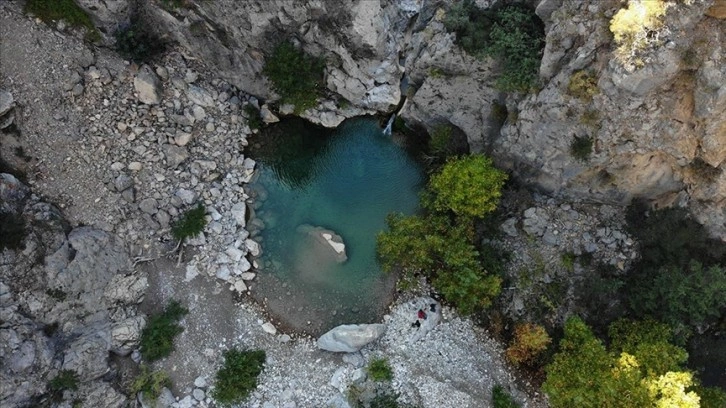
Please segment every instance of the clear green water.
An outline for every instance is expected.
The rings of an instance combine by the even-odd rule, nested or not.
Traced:
[[[373,321],[380,317],[393,292],[392,278],[383,274],[376,260],[376,234],[385,228],[385,216],[391,212],[414,213],[418,208],[418,193],[423,179],[420,167],[404,150],[383,134],[376,120],[371,118],[358,118],[345,122],[329,136],[294,124],[260,136],[265,147],[252,150],[252,154],[258,162],[259,179],[252,185],[252,194],[258,202],[255,216],[265,225],[258,233],[264,254],[258,261],[260,281],[251,291],[275,315],[293,328],[313,332],[321,331],[338,324]],[[330,229],[341,236],[346,246],[348,261],[337,263],[305,234],[297,231],[302,224]]]

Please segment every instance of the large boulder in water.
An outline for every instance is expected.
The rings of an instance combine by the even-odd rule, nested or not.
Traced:
[[[346,352],[350,353],[358,351],[366,345],[378,339],[385,333],[386,325],[382,324],[361,324],[357,325],[341,325],[334,328],[321,336],[317,341],[317,345],[320,349],[335,352]]]
[[[304,224],[297,227],[297,232],[305,235],[309,238],[314,252],[322,259],[333,259],[335,262],[342,263],[347,260],[346,248],[342,237],[333,231],[319,227]]]

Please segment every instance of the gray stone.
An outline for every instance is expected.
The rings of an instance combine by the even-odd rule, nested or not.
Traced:
[[[200,376],[196,378],[194,382],[194,386],[198,388],[206,388],[207,386],[207,381],[205,377],[204,376]]]
[[[266,104],[265,104],[261,107],[260,111],[260,115],[264,123],[265,123],[269,124],[278,122],[281,120],[268,108],[270,107]]]
[[[196,121],[201,121],[205,119],[207,115],[203,107],[196,105],[192,107],[192,114],[193,116]]]
[[[344,395],[340,394],[336,394],[327,401],[325,406],[331,408],[351,408],[351,407],[347,399]]]
[[[269,334],[271,334],[273,335],[277,333],[277,330],[274,325],[270,322],[267,322],[262,325],[263,332],[264,331]]]
[[[162,228],[165,228],[169,226],[171,219],[170,215],[165,211],[163,210],[159,210],[156,215],[155,217],[157,221],[158,221]]]
[[[139,208],[141,211],[152,215],[157,213],[158,209],[158,202],[153,198],[146,198],[139,202]]]
[[[106,374],[109,370],[107,359],[111,348],[111,335],[110,331],[107,327],[106,329],[97,331],[91,330],[90,333],[79,338],[71,343],[65,353],[63,359],[62,369],[75,371],[81,381],[88,381],[96,379]]]
[[[187,91],[187,95],[190,101],[195,104],[204,107],[214,107],[214,100],[207,90],[195,85],[189,85]]]
[[[205,392],[202,390],[198,388],[195,388],[192,393],[193,397],[198,401],[203,401],[205,397]]]
[[[84,91],[84,86],[81,84],[79,83],[74,85],[71,91],[71,94],[74,96],[78,96],[82,95]]]
[[[242,202],[238,202],[232,206],[230,211],[233,218],[237,224],[242,227],[246,227],[246,204]]]
[[[386,325],[382,324],[361,324],[357,325],[345,325],[337,326],[321,336],[317,341],[317,345],[320,349],[335,352],[345,352],[350,353],[358,351],[366,345],[377,340],[385,333]]]
[[[114,181],[114,186],[118,192],[122,192],[127,189],[133,186],[134,182],[133,179],[124,173],[123,173],[116,177]]]
[[[159,79],[152,69],[147,65],[143,65],[139,70],[139,71],[134,79],[134,87],[138,96],[138,100],[143,103],[149,105],[155,105],[160,103],[161,99],[161,83]]]
[[[146,323],[146,319],[142,316],[136,316],[116,323],[111,326],[111,351],[120,356],[128,356],[139,344],[142,330]]]
[[[175,196],[182,200],[182,202],[186,204],[190,204],[194,203],[196,199],[196,195],[193,191],[182,188],[180,188],[180,189],[176,191]]]
[[[174,139],[174,143],[179,146],[185,146],[192,140],[192,136],[194,136],[190,133],[184,132],[179,132],[175,135]]]
[[[11,93],[4,90],[0,89],[0,116],[2,116],[9,112],[14,106],[14,98]]]
[[[176,146],[167,144],[162,147],[163,152],[167,162],[167,165],[171,168],[175,168],[190,156],[186,148],[181,146]]]
[[[360,353],[350,353],[343,355],[343,356],[342,360],[346,363],[353,366],[353,367],[358,368],[362,367],[365,363],[365,359],[362,357]]]
[[[251,239],[246,239],[245,242],[245,246],[250,255],[254,257],[258,257],[260,254],[260,246],[258,243]]]

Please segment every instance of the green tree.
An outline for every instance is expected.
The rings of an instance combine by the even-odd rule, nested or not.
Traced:
[[[611,347],[608,351],[603,343],[598,339],[581,319],[574,317],[566,321],[564,337],[560,344],[560,350],[546,369],[547,375],[543,388],[550,398],[552,407],[609,407],[698,408],[701,397],[692,389],[696,382],[691,373],[684,371],[682,365],[687,357],[685,350],[672,344],[672,332],[666,325],[652,321],[639,321],[619,320],[610,326]]]
[[[470,155],[464,157],[451,159],[443,167],[439,173],[432,176],[430,182],[430,190],[434,196],[431,206],[436,211],[443,212],[451,210],[458,216],[465,217],[481,217],[495,210],[501,195],[501,191],[507,178],[506,173],[494,167],[490,158],[480,155]]]
[[[456,304],[462,313],[471,313],[478,309],[488,307],[500,291],[501,279],[484,268],[481,255],[475,244],[474,219],[485,215],[494,210],[501,194],[501,189],[507,177],[505,173],[493,167],[491,160],[479,155],[450,159],[438,173],[433,175],[427,189],[422,194],[422,204],[426,211],[426,215],[405,217],[399,214],[391,214],[387,219],[389,230],[379,234],[377,240],[377,250],[382,267],[386,272],[399,267],[403,273],[403,282],[412,280],[416,274],[423,274],[446,299]]]
[[[290,42],[282,42],[274,48],[272,54],[268,57],[262,73],[271,81],[274,88],[280,95],[283,103],[294,104],[296,112],[301,112],[308,108],[315,106],[317,98],[320,94],[325,65],[324,60],[307,54],[303,51],[298,49]]]
[[[677,330],[680,336],[687,335],[694,328],[701,326],[706,322],[715,320],[721,316],[726,306],[726,270],[718,265],[707,267],[692,259],[688,266],[682,267],[675,265],[664,265],[658,268],[646,268],[636,273],[629,285],[641,285],[637,287],[627,287],[628,299],[631,309],[639,316],[651,316],[669,324]]]

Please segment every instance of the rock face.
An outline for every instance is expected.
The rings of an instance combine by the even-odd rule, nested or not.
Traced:
[[[348,353],[357,352],[366,345],[377,340],[385,333],[386,325],[382,324],[362,324],[358,325],[343,325],[335,327],[321,336],[317,341],[317,345],[320,349],[333,352],[344,352]]]
[[[146,278],[133,274],[130,259],[121,241],[108,233],[91,227],[78,227],[67,232],[67,225],[58,210],[30,195],[28,189],[9,174],[0,174],[0,197],[3,211],[19,218],[35,220],[25,225],[27,234],[20,249],[0,251],[0,314],[3,323],[0,329],[0,357],[5,363],[0,368],[0,406],[27,406],[46,390],[47,383],[60,369],[75,371],[81,384],[76,395],[83,398],[88,406],[122,407],[127,399],[100,379],[109,372],[109,352],[126,356],[137,347],[146,319],[135,310],[146,288]]]
[[[15,103],[14,98],[12,94],[4,90],[0,89],[0,129],[6,128],[12,124],[14,120],[14,115],[13,110]]]
[[[432,130],[441,125],[457,126],[466,134],[472,152],[489,152],[499,165],[512,171],[519,180],[554,195],[625,205],[634,197],[646,198],[659,205],[684,204],[716,233],[726,238],[726,217],[721,210],[726,199],[726,178],[722,170],[725,159],[726,117],[724,103],[724,49],[723,1],[705,0],[671,6],[657,45],[643,57],[641,67],[624,67],[614,59],[608,19],[621,5],[602,1],[590,4],[567,0],[543,0],[531,2],[545,26],[546,43],[540,69],[541,89],[525,95],[506,95],[494,89],[497,68],[491,60],[474,59],[455,45],[455,35],[446,31],[443,22],[451,2],[375,0],[365,2],[332,0],[296,3],[284,0],[248,1],[221,0],[212,2],[195,2],[194,8],[162,9],[154,2],[142,2],[145,13],[159,33],[174,38],[192,54],[214,65],[220,75],[241,89],[264,99],[275,100],[277,96],[261,73],[271,44],[283,39],[290,40],[310,54],[326,58],[326,88],[336,95],[301,115],[324,126],[336,126],[348,117],[374,112],[389,112],[401,102],[404,92],[408,96],[399,117]],[[592,101],[579,99],[567,93],[572,74],[583,70],[595,76],[597,92]],[[594,149],[586,163],[570,154],[574,137],[592,140]],[[208,107],[212,101],[196,85],[187,87],[188,96],[197,105]],[[102,7],[98,11],[88,8],[100,21],[112,14]],[[500,107],[506,105],[509,115],[502,115]],[[481,8],[494,2],[478,1]]]

